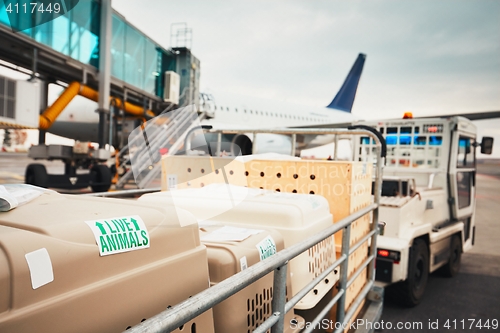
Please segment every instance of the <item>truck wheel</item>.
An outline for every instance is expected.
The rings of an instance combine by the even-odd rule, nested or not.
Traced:
[[[405,305],[412,307],[419,304],[424,293],[428,278],[429,272],[429,253],[427,245],[425,241],[421,239],[416,239],[411,246],[408,270],[408,279],[402,283],[400,293],[401,291],[402,300]]]
[[[48,175],[46,169],[46,167],[42,164],[30,164],[27,168],[25,174],[25,183],[28,184],[41,187],[47,188],[48,184]]]
[[[458,274],[460,268],[462,248],[461,240],[459,236],[455,235],[451,240],[450,257],[446,265],[442,267],[442,273],[448,277],[452,277]]]
[[[104,192],[108,191],[111,185],[111,172],[109,168],[105,165],[94,165],[91,170],[94,175],[92,178],[91,188],[93,192]]]

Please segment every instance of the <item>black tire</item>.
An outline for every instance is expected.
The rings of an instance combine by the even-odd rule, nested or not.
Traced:
[[[41,187],[47,188],[48,186],[48,176],[46,168],[43,164],[30,164],[27,168],[25,174],[25,183],[28,184]]]
[[[450,257],[446,265],[441,268],[441,272],[447,277],[453,277],[459,273],[461,261],[462,246],[460,236],[456,235],[451,238],[450,253]]]
[[[111,181],[112,177],[110,169],[105,165],[94,165],[91,170],[92,175],[93,173],[92,179],[91,188],[93,192],[104,192],[108,191],[111,186]]]
[[[426,242],[421,239],[416,239],[411,246],[408,267],[408,278],[400,286],[400,290],[401,300],[404,305],[411,307],[418,305],[423,297],[429,274],[429,251]]]

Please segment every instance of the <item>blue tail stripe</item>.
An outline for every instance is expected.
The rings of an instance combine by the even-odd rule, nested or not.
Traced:
[[[358,85],[362,72],[366,56],[365,54],[360,53],[349,73],[341,88],[335,97],[332,101],[327,107],[328,108],[336,109],[350,113],[352,108]]]

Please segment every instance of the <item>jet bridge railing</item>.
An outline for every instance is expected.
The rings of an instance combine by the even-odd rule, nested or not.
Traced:
[[[258,263],[166,310],[129,329],[126,333],[135,333],[170,332],[174,330],[268,274],[274,271],[272,306],[272,315],[252,332],[259,333],[265,332],[270,329],[272,333],[284,332],[285,322],[285,314],[293,308],[299,301],[331,272],[340,266],[340,274],[338,292],[328,304],[321,310],[317,316],[302,332],[312,332],[337,303],[335,333],[343,332],[349,325],[358,308],[364,300],[368,300],[363,322],[375,323],[379,320],[382,309],[382,291],[374,286],[375,276],[376,244],[378,229],[378,210],[381,192],[383,163],[385,159],[382,155],[384,142],[380,141],[377,135],[367,130],[321,129],[279,129],[251,131],[244,129],[239,129],[219,131],[210,129],[205,131],[211,133],[229,134],[248,133],[268,133],[288,135],[294,137],[298,134],[312,134],[361,135],[373,138],[376,147],[377,159],[375,170],[375,180],[374,203],[350,215],[338,222],[301,242],[291,246]],[[291,260],[342,229],[342,238],[341,255],[337,260],[287,302],[285,292],[286,288],[287,264]],[[373,212],[370,232],[356,243],[350,247],[351,224],[370,212]],[[349,256],[370,238],[370,248],[368,257],[355,271],[349,279],[347,275]],[[346,293],[347,289],[363,271],[368,266],[368,281],[364,287],[349,307],[345,310]],[[373,331],[373,327],[369,328],[363,327],[359,331]],[[217,149],[220,154],[220,134],[219,141]]]

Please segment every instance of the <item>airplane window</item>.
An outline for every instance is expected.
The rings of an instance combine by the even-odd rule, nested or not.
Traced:
[[[217,110],[217,106],[215,104],[214,108],[215,112]]]
[[[253,110],[250,110],[250,113],[253,114]]]
[[[268,116],[268,112],[266,112],[266,116]]]
[[[247,113],[247,110],[245,108],[244,113]]]
[[[226,111],[229,111],[229,107],[225,108],[228,110]]]
[[[235,108],[235,112],[238,112],[238,110],[239,109]]]

